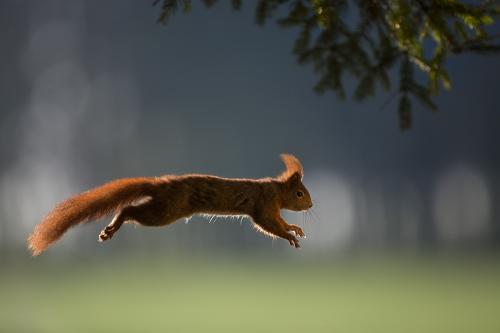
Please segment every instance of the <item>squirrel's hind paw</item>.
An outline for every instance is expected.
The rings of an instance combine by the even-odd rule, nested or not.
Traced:
[[[117,229],[114,226],[110,225],[101,231],[98,237],[98,241],[101,242],[111,239]]]

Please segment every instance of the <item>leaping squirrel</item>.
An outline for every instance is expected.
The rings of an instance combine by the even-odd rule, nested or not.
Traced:
[[[58,239],[71,227],[80,223],[92,221],[113,213],[115,214],[112,222],[99,233],[99,241],[105,241],[112,238],[124,222],[133,222],[145,226],[165,226],[183,218],[188,218],[195,214],[228,215],[244,215],[249,216],[258,230],[268,235],[285,239],[296,248],[300,247],[297,237],[304,237],[304,232],[299,226],[287,223],[280,215],[280,209],[299,211],[307,210],[313,206],[310,194],[302,182],[303,168],[297,157],[282,153],[281,157],[287,169],[275,178],[249,179],[232,179],[208,175],[192,174],[178,176],[170,175],[159,177],[118,179],[72,197],[58,204],[36,227],[28,239],[28,245],[34,256],[38,255]]]

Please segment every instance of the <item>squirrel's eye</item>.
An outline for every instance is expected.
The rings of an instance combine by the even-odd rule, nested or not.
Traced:
[[[303,192],[299,191],[298,190],[297,195],[298,197],[302,197],[303,196]]]

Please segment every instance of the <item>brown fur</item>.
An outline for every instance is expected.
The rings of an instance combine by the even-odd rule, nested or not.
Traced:
[[[195,214],[234,215],[248,215],[259,229],[265,233],[288,240],[291,246],[300,247],[296,236],[303,237],[304,233],[300,227],[288,224],[280,217],[280,209],[299,211],[308,209],[313,205],[308,191],[302,183],[303,169],[298,159],[291,155],[285,154],[280,156],[286,165],[286,170],[276,178],[252,179],[231,179],[214,176],[194,174],[178,176],[169,175],[161,177],[120,179],[77,195],[61,203],[43,219],[28,238],[29,247],[34,255],[40,254],[51,244],[59,239],[69,228],[78,224],[103,217],[111,213],[117,213],[111,223],[99,234],[99,240],[104,241],[111,238],[124,222],[132,221],[145,226],[162,226],[170,224],[182,218],[187,218]]]

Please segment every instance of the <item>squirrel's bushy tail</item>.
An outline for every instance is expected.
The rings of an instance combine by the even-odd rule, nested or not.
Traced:
[[[158,181],[153,178],[132,178],[128,179],[121,179],[110,182],[101,186],[79,194],[57,205],[35,228],[33,232],[28,239],[28,246],[35,257],[42,252],[50,245],[62,237],[62,236],[69,228],[78,224],[103,217],[141,198],[145,197],[152,196],[155,186]]]

